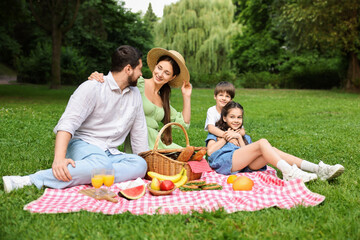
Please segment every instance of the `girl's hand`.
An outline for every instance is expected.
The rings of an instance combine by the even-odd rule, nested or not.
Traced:
[[[96,71],[92,73],[88,78],[88,80],[95,80],[102,83],[104,82],[104,77],[103,73],[99,73]]]
[[[237,146],[240,146],[239,141],[236,139],[231,139],[229,142]]]
[[[231,130],[233,129],[229,129],[225,132],[224,137],[226,141],[230,141],[231,139],[235,139],[235,140],[242,137],[241,136],[241,135],[235,131]]]
[[[189,82],[187,83],[184,81],[182,86],[181,89],[183,97],[191,97],[192,91],[192,86]]]

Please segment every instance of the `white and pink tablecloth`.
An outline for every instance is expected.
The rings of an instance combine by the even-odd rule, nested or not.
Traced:
[[[147,189],[145,194],[142,198],[135,200],[128,200],[124,198],[118,197],[119,203],[114,203],[104,200],[97,200],[79,193],[78,190],[91,188],[91,185],[83,185],[60,190],[47,188],[42,196],[38,199],[26,205],[23,209],[35,213],[62,213],[82,211],[98,212],[106,214],[120,214],[128,211],[135,215],[146,214],[182,214],[191,213],[191,211],[213,211],[222,208],[229,213],[240,211],[254,211],[275,206],[282,209],[289,209],[298,206],[315,206],[324,201],[325,197],[316,193],[310,191],[301,180],[283,181],[276,176],[276,171],[272,168],[268,166],[268,170],[263,172],[245,173],[236,174],[246,176],[250,178],[255,182],[252,191],[233,191],[231,184],[227,184],[227,176],[219,174],[213,171],[203,173],[202,179],[209,183],[217,183],[223,186],[223,190],[208,190],[185,192],[176,189],[172,195],[162,196],[152,196]],[[122,184],[118,183],[111,186],[111,191],[118,193],[121,188]],[[146,184],[150,181],[144,180]]]

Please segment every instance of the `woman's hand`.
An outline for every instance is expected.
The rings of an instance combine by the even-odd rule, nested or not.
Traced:
[[[189,83],[187,83],[183,82],[182,89],[181,87],[183,98],[183,109],[182,113],[183,117],[185,123],[190,124],[191,114],[191,101],[192,85]]]
[[[184,81],[182,86],[181,89],[183,97],[191,97],[192,91],[192,86],[189,82],[187,83]]]
[[[104,82],[104,77],[103,73],[99,73],[96,71],[92,73],[91,74],[88,78],[88,80],[95,80],[102,83]]]

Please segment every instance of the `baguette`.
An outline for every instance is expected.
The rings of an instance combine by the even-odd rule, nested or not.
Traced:
[[[194,152],[194,149],[196,149],[192,146],[187,146],[180,154],[177,159],[177,161],[186,162],[188,161]]]

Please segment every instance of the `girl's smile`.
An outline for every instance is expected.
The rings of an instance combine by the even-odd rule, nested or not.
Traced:
[[[232,108],[228,113],[227,115],[223,117],[223,121],[227,123],[227,124],[231,129],[236,130],[242,127],[243,119],[243,113],[241,109],[239,108]]]

